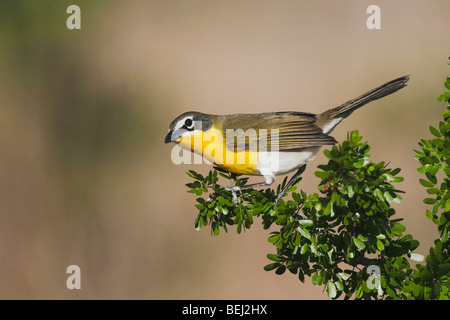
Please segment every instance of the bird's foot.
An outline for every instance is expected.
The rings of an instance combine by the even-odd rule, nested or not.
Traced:
[[[235,206],[237,206],[239,204],[237,194],[238,191],[240,191],[240,188],[238,186],[235,186],[231,187],[225,187],[225,190],[230,191],[232,192],[233,200]]]
[[[277,206],[279,199],[281,199],[285,194],[285,192],[281,192],[277,195],[276,196],[274,200],[274,202]]]

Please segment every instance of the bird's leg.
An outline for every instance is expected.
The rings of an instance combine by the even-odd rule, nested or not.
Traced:
[[[238,203],[237,192],[243,190],[252,189],[256,187],[260,187],[269,186],[272,184],[275,179],[273,176],[267,176],[265,182],[257,183],[246,185],[241,186],[225,187],[225,190],[230,191],[232,192],[234,204],[237,205]]]
[[[276,197],[274,202],[278,204],[278,200],[284,196],[287,191],[301,179],[301,175],[302,175],[306,168],[306,164],[303,164],[298,170],[291,178],[284,188]]]

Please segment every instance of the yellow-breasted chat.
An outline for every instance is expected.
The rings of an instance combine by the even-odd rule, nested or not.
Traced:
[[[379,99],[393,93],[406,86],[410,76],[404,76],[386,83],[358,97],[320,114],[316,114],[294,111],[251,114],[238,114],[214,115],[191,111],[182,114],[172,121],[169,127],[169,131],[165,139],[165,143],[174,142],[185,148],[202,156],[219,167],[227,171],[239,174],[265,177],[265,182],[227,188],[233,193],[233,197],[236,202],[237,196],[235,192],[246,189],[271,185],[275,180],[275,176],[285,174],[297,170],[283,190],[276,196],[275,203],[279,200],[291,186],[297,182],[304,171],[308,162],[313,160],[322,145],[331,145],[336,143],[335,139],[329,135],[339,123],[357,109],[372,101]]]

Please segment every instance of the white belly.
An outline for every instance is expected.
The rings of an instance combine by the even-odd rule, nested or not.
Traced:
[[[315,155],[316,155],[320,148],[321,147],[309,147],[297,152],[261,152],[259,155],[258,164],[256,168],[260,173],[261,175],[268,176],[280,175],[288,173],[297,169],[301,166],[314,159]]]

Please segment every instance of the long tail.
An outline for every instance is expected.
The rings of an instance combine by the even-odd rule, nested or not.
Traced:
[[[338,124],[344,119],[349,116],[352,112],[370,102],[381,98],[393,93],[406,86],[406,85],[409,80],[409,75],[407,75],[396,79],[386,83],[370,91],[335,108],[328,110],[318,116],[317,125],[322,128],[324,133],[330,133],[334,128]]]

